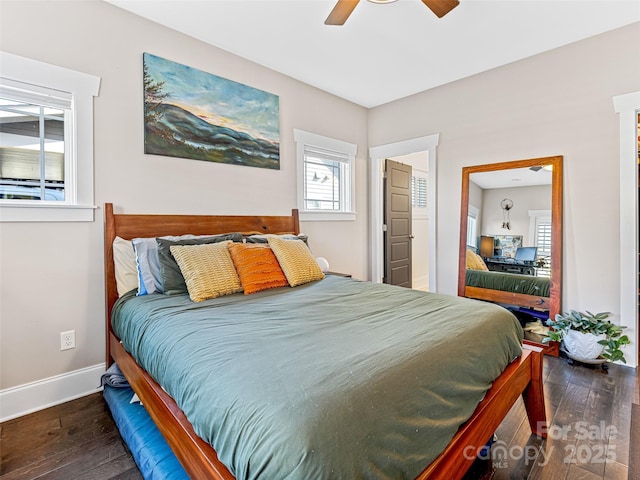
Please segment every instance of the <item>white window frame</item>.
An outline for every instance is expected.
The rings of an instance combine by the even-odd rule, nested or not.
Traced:
[[[529,210],[528,213],[530,218],[529,227],[529,245],[539,247],[540,242],[538,237],[540,224],[552,225],[552,210]],[[550,276],[550,265],[551,251],[547,252],[538,250],[537,256],[543,256],[544,252],[549,259],[547,267],[537,270],[538,276]]]
[[[480,212],[478,208],[472,205],[468,205],[467,226],[467,246],[471,246],[478,249],[478,237],[480,236],[478,233],[478,223]]]
[[[355,202],[355,157],[357,150],[357,145],[297,129],[294,129],[294,139],[296,146],[297,174],[297,204],[301,221],[352,221],[356,219]],[[349,171],[349,181],[341,187],[345,189],[344,199],[347,203],[342,211],[317,211],[305,209],[304,190],[305,174],[304,176],[305,146],[313,147],[338,153],[348,157],[347,167]]]
[[[530,218],[529,225],[529,233],[528,231],[529,244],[533,246],[537,246],[538,240],[537,236],[539,224],[544,222],[545,223],[552,224],[552,210],[529,210],[528,214]]]
[[[65,132],[69,132],[69,139],[65,138],[65,202],[48,202],[37,200],[14,201],[0,199],[0,222],[94,221],[94,181],[93,134],[93,98],[99,94],[100,78],[92,75],[41,62],[5,52],[0,52],[0,83],[5,80],[34,86],[34,90],[39,87],[69,93],[72,97],[70,118],[65,117]]]
[[[428,219],[429,215],[428,202],[429,193],[428,195],[428,171],[420,169],[414,167],[412,170],[412,217],[415,219]],[[424,205],[417,205],[419,180],[423,180],[425,189]],[[415,192],[413,189],[415,184]]]

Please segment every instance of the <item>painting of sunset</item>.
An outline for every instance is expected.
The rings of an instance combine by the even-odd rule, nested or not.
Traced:
[[[279,140],[279,97],[275,95],[221,77],[144,52],[143,58],[144,108],[144,153],[214,162],[273,169],[280,169]]]

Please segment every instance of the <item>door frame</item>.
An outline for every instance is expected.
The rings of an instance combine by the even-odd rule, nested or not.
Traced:
[[[620,140],[620,157],[619,161],[620,177],[620,324],[629,328],[625,332],[632,340],[632,347],[624,352],[628,365],[635,368],[638,364],[640,334],[639,330],[637,305],[638,293],[638,196],[637,131],[636,127],[637,113],[640,109],[640,91],[613,97],[614,109],[619,116]]]
[[[429,217],[429,291],[437,292],[436,263],[436,181],[437,171],[436,150],[439,140],[439,133],[369,148],[370,166],[370,249],[370,280],[375,283],[382,283],[382,278],[384,271],[383,222],[383,176],[384,162],[385,158],[400,156],[423,151],[428,151],[428,187],[427,198]]]

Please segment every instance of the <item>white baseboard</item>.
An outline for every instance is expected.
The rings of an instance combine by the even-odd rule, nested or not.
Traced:
[[[105,363],[100,364],[11,388],[0,391],[0,422],[12,419],[84,396],[101,391],[100,380],[101,376],[105,371]]]
[[[429,283],[429,277],[427,274],[426,276],[422,276],[417,278],[413,278],[412,281],[412,287],[413,289],[422,290],[428,291]]]

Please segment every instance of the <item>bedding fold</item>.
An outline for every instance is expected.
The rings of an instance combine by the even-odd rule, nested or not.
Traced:
[[[468,269],[466,272],[466,286],[491,289],[495,290],[546,297],[550,297],[550,278],[546,277],[539,277],[528,275],[514,274],[502,272],[474,270]]]

